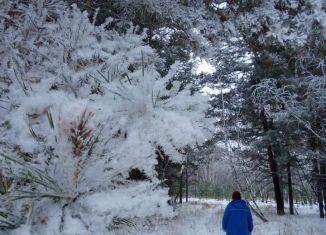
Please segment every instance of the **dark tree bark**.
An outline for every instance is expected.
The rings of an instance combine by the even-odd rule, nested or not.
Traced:
[[[287,164],[287,168],[288,184],[289,200],[290,214],[293,215],[294,215],[294,211],[293,196],[292,180],[291,173],[291,163],[290,160]]]
[[[317,196],[319,207],[320,214],[320,218],[325,218],[324,210],[323,199],[322,190],[321,188],[317,186],[318,187],[317,192]]]
[[[182,171],[180,175],[179,190],[179,203],[182,204],[183,192],[182,193],[183,187],[183,173]]]
[[[323,196],[324,208],[325,212],[324,213],[326,216],[326,161],[322,161],[320,164],[320,168],[321,182],[322,192]]]
[[[189,185],[188,178],[189,177],[188,174],[188,168],[186,168],[185,171],[185,175],[186,177],[185,182],[186,186],[185,184],[186,190],[186,202],[188,202],[188,197],[189,187],[188,189]]]
[[[277,214],[279,215],[283,215],[285,214],[284,209],[284,203],[279,176],[278,169],[278,165],[276,159],[276,157],[274,153],[273,148],[271,143],[269,143],[267,147],[268,160],[270,167],[273,182],[275,197],[277,209]],[[267,132],[272,129],[273,129],[273,121],[268,122],[264,109],[261,112],[262,123],[264,131]]]
[[[158,146],[155,152],[156,154],[157,164],[155,167],[155,169],[158,174],[158,179],[164,181],[164,185],[165,185],[169,188],[168,192],[169,196],[174,196],[175,198],[175,202],[176,202],[179,196],[179,188],[180,172],[182,168],[182,164],[173,162],[167,154],[165,154],[164,149],[160,146]]]
[[[317,160],[315,158],[313,161],[313,180],[315,181],[316,189],[317,199],[319,206],[320,218],[324,218],[325,217],[324,210],[323,199],[320,175],[318,164]]]
[[[323,161],[320,162],[319,163],[315,157],[312,161],[313,165],[313,172],[312,170],[313,176],[313,181],[316,195],[319,206],[320,218],[324,218],[325,216],[324,212],[323,191],[323,180],[321,176],[321,171],[324,171],[323,167],[322,166],[319,172],[319,164],[323,165],[322,164]],[[310,133],[309,144],[310,149],[317,152],[319,150],[323,148],[321,140],[319,139],[314,135]],[[320,117],[317,113],[317,115],[313,117],[311,124],[313,130],[317,132],[320,131],[321,127],[321,115]]]
[[[275,156],[272,147],[272,145],[269,145],[268,148],[268,153],[270,168],[272,176],[273,183],[274,189],[275,197],[277,208],[277,214],[279,215],[283,215],[285,214],[284,209],[284,202],[281,189],[280,182],[278,174],[278,165],[275,159]]]

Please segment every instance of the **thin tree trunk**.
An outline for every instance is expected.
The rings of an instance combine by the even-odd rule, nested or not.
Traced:
[[[182,204],[182,200],[183,194],[182,195],[183,185],[183,171],[180,175],[179,190],[179,203]]]
[[[186,188],[186,202],[188,202],[188,186],[189,188],[188,179],[188,168],[185,169],[185,174],[186,178],[185,181],[186,179],[185,183],[186,185],[185,184]]]
[[[253,207],[249,204],[251,203],[248,203],[249,206],[253,213],[264,222],[268,222],[268,220],[260,213]]]
[[[324,187],[322,191],[323,192],[324,206],[324,211],[325,209],[324,216],[326,213],[326,188]]]
[[[317,192],[318,201],[320,214],[320,218],[324,218],[325,216],[324,211],[323,200],[322,191],[320,187],[318,187]]]
[[[264,222],[268,222],[268,221],[264,216],[262,212],[257,204],[255,199],[255,195],[253,194],[251,189],[250,186],[249,187],[249,193],[252,199],[253,205],[254,203],[255,208],[249,203],[248,203],[250,207],[256,216],[262,220]],[[232,160],[232,158],[230,158],[230,164],[232,168],[234,178],[237,185],[240,190],[240,191],[244,192],[245,191],[238,177],[238,175],[236,169]],[[247,186],[248,184],[249,186],[248,182],[246,179]]]
[[[287,169],[288,183],[289,200],[290,214],[293,215],[294,215],[294,212],[293,197],[292,180],[291,173],[291,162],[289,161],[287,165]]]
[[[279,215],[283,215],[285,214],[284,209],[284,202],[281,189],[279,177],[278,172],[278,167],[272,147],[271,143],[268,147],[268,154],[270,167],[272,175],[273,182],[274,188],[275,197],[277,208],[277,214]]]
[[[326,215],[326,161],[324,161],[320,163],[320,167],[321,183],[322,191],[324,203],[324,210],[325,210],[324,214]]]
[[[319,206],[320,218],[324,218],[325,217],[324,210],[323,199],[321,183],[320,174],[317,160],[315,158],[313,161],[313,177],[315,181],[316,189],[317,199]]]

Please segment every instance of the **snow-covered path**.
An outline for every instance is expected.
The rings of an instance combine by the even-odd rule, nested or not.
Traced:
[[[226,201],[204,200],[195,202],[191,202],[183,205],[179,209],[179,215],[172,220],[152,220],[150,227],[146,226],[142,229],[138,227],[137,231],[129,231],[130,234],[145,235],[226,235],[221,229],[221,222],[224,208],[227,203]],[[254,230],[253,235],[322,235],[326,234],[326,219],[319,219],[317,208],[306,206],[297,208],[299,215],[292,216],[288,215],[282,216],[280,217],[273,214],[275,210],[271,205],[264,204],[262,208],[269,222],[265,223],[261,222],[258,218],[254,216]]]
[[[222,204],[211,204],[206,202],[202,204],[193,204],[183,205],[178,216],[171,223],[163,224],[156,226],[155,231],[151,231],[148,235],[180,235],[211,235],[215,235],[224,234],[220,227],[220,222],[222,218],[224,208]]]

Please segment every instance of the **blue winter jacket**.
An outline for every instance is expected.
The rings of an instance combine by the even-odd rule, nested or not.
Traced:
[[[250,235],[253,229],[253,223],[251,211],[244,200],[234,200],[228,204],[225,210],[222,223],[223,230],[226,231],[226,235]]]

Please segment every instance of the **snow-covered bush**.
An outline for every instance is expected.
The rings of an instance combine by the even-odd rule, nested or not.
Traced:
[[[173,161],[182,162],[181,148],[187,145],[191,146],[204,141],[210,134],[210,120],[204,118],[207,105],[206,97],[200,94],[192,94],[190,87],[180,90],[179,83],[172,81],[179,67],[176,63],[165,77],[160,77],[154,66],[160,60],[154,50],[144,43],[144,35],[135,35],[135,26],[129,24],[124,34],[107,29],[110,19],[100,26],[94,26],[85,12],[81,12],[76,6],[66,6],[62,1],[52,0],[25,1],[3,1],[0,12],[0,65],[2,85],[0,89],[1,141],[0,163],[3,174],[10,182],[8,190],[1,196],[5,203],[5,208],[15,213],[17,224],[25,224],[24,233],[28,230],[33,234],[100,234],[112,228],[111,224],[119,218],[144,217],[154,215],[172,216],[172,210],[167,204],[168,197],[167,189],[161,187],[155,169],[157,163],[155,151],[160,145]],[[128,178],[129,171],[138,168],[147,176],[143,181],[134,181]]]

